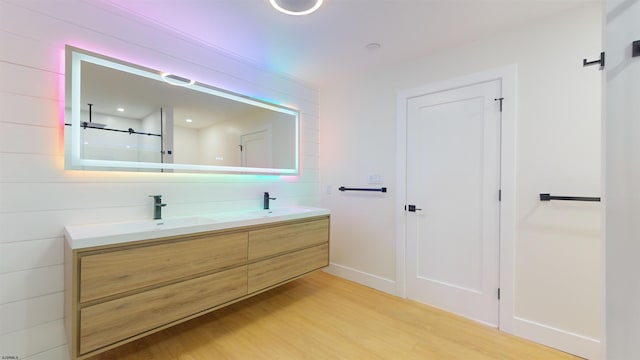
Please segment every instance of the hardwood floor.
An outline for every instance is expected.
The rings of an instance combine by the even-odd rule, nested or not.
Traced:
[[[91,360],[201,360],[224,359],[384,359],[512,359],[516,360],[578,359],[577,357],[524,340],[474,322],[419,303],[389,295],[322,272],[316,273],[212,313],[165,330],[91,358]]]

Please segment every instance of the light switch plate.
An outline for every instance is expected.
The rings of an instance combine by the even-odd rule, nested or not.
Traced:
[[[370,174],[368,177],[368,184],[381,184],[383,183],[381,174]]]

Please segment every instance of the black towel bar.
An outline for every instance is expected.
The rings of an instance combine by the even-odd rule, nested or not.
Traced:
[[[553,196],[547,193],[540,193],[540,201],[562,200],[567,201],[578,201],[597,202],[601,201],[601,197],[586,197],[564,196]]]
[[[342,186],[337,190],[342,191],[364,191],[381,192],[385,193],[387,192],[387,188],[386,187],[378,188],[347,188],[343,186]]]

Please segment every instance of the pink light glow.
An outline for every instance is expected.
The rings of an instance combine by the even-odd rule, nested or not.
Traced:
[[[295,175],[289,175],[285,176],[280,176],[280,179],[286,182],[293,183],[291,182],[296,182],[299,180],[299,176]]]

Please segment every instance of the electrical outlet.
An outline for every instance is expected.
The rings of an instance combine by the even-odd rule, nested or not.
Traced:
[[[382,175],[378,174],[370,174],[368,178],[368,184],[381,184],[383,183],[382,179]]]

